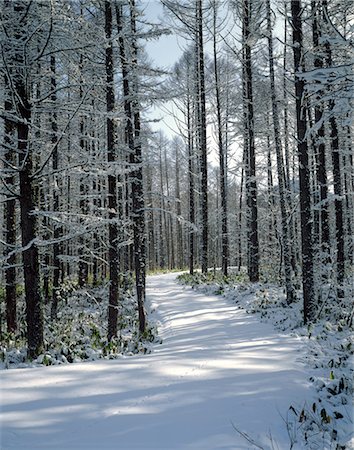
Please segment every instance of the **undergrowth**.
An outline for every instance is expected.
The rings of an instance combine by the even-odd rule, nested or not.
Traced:
[[[147,353],[151,351],[151,343],[159,341],[156,325],[150,324],[142,336],[139,332],[138,314],[133,291],[121,292],[118,315],[118,336],[108,343],[107,338],[108,285],[93,288],[79,289],[75,283],[66,282],[58,292],[58,311],[56,320],[50,320],[50,304],[45,305],[44,310],[45,323],[44,330],[45,349],[43,353],[34,360],[27,359],[26,340],[25,302],[22,296],[18,303],[18,320],[19,328],[16,334],[3,332],[0,343],[0,368],[32,367],[40,365],[45,366],[95,360],[103,358],[108,359],[118,358],[123,355],[132,355],[138,353]]]

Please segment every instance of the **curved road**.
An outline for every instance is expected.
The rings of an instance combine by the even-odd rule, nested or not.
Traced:
[[[240,450],[256,448],[237,432],[235,428],[247,435],[266,450],[272,449],[272,439],[281,450],[289,448],[289,438],[284,421],[289,405],[300,406],[310,394],[306,380],[308,376],[300,363],[296,363],[300,342],[293,338],[276,334],[271,326],[261,323],[220,296],[208,296],[177,285],[175,281],[176,273],[149,277],[147,296],[155,317],[160,323],[159,331],[162,341],[151,354],[118,359],[36,369],[20,369],[1,372],[0,450],[78,450],[148,450],[152,449],[207,450],[230,449]]]

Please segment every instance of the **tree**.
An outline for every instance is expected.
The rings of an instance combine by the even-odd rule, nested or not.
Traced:
[[[336,234],[335,232],[337,252],[336,253],[336,271],[338,288],[337,293],[340,298],[344,296],[343,286],[345,271],[344,235],[343,210],[343,196],[341,169],[341,162],[339,144],[339,135],[337,121],[334,113],[335,105],[335,101],[332,97],[329,102],[330,116],[329,120],[333,173],[333,180],[335,199],[334,203],[335,209],[335,224]],[[328,67],[332,67],[332,52],[329,38],[325,45],[326,62]],[[328,26],[328,21],[327,0],[322,0],[323,12],[323,20]]]
[[[176,224],[177,230],[177,236],[176,234],[177,243],[176,247],[177,257],[176,261],[177,263],[177,267],[181,269],[184,267],[183,252],[183,234],[181,221],[182,215],[181,201],[180,172],[180,161],[181,157],[180,156],[181,151],[180,146],[184,145],[180,140],[176,138],[173,142],[175,149],[175,205],[177,220]]]
[[[227,182],[226,159],[226,150],[223,135],[223,131],[221,111],[221,104],[219,80],[219,70],[217,44],[217,8],[216,1],[214,0],[213,5],[213,45],[214,67],[215,90],[216,100],[217,126],[218,147],[219,157],[220,177],[219,175],[221,208],[221,223],[222,271],[224,276],[227,277],[228,273],[229,255],[228,229],[227,219],[228,221],[227,198]]]
[[[134,261],[135,279],[138,306],[139,320],[139,329],[142,334],[145,330],[146,322],[144,307],[146,268],[145,218],[144,194],[143,181],[142,154],[140,131],[141,131],[140,116],[140,109],[138,99],[138,57],[136,21],[137,10],[134,1],[131,1],[129,6],[130,10],[130,38],[129,42],[131,54],[129,58],[126,48],[123,32],[123,12],[122,5],[116,4],[116,8],[117,24],[119,36],[119,48],[122,73],[124,102],[125,122],[126,120],[125,131],[126,139],[129,149],[130,178],[132,203],[131,206],[131,216],[133,231]]]
[[[201,227],[202,231],[201,250],[201,265],[202,273],[207,273],[208,267],[208,179],[207,156],[206,106],[205,77],[203,27],[203,17],[202,0],[196,0],[196,59],[197,65],[196,69],[197,77],[197,115],[198,143],[200,155],[201,200]]]
[[[57,98],[56,89],[57,85],[56,80],[56,60],[55,55],[51,55],[50,58],[51,82],[51,99],[53,106],[53,111],[51,114],[51,127],[52,131],[51,142],[53,147],[52,160],[52,167],[55,179],[53,194],[53,211],[58,213],[59,209],[59,185],[57,172],[59,167],[59,153],[57,144],[58,136],[57,137],[58,129],[56,108],[57,106]],[[54,230],[53,259],[54,270],[53,271],[53,281],[52,304],[51,314],[52,318],[56,318],[57,314],[58,300],[58,293],[60,278],[60,263],[59,256],[61,252],[61,246],[58,240],[62,233],[62,231],[58,225],[54,225]]]
[[[4,182],[6,190],[6,199],[4,207],[4,215],[5,233],[4,240],[6,244],[4,255],[6,259],[5,280],[5,292],[6,314],[7,332],[15,332],[17,329],[17,316],[16,293],[16,255],[15,251],[16,247],[16,204],[15,181],[16,153],[14,148],[15,142],[15,133],[16,125],[10,117],[14,114],[9,81],[9,75],[4,75],[4,81],[7,97],[4,102],[4,108],[6,115],[4,119],[4,169],[5,173]],[[7,9],[10,6],[6,5]]]
[[[307,133],[305,95],[305,82],[300,74],[305,71],[304,62],[302,23],[302,9],[300,0],[291,0],[291,19],[293,34],[293,47],[295,82],[296,116],[297,150],[298,148],[299,169],[300,195],[301,242],[302,254],[302,276],[303,290],[304,312],[304,323],[314,320],[316,309],[314,282],[313,251],[312,221],[311,218],[311,203],[310,180],[309,158],[306,131]]]
[[[136,20],[137,10],[135,4],[135,0],[131,0],[130,7],[130,15],[132,39],[131,43],[132,47],[132,70],[134,99],[132,104],[134,121],[134,150],[131,154],[130,161],[133,169],[131,173],[132,187],[132,213],[134,246],[134,257],[136,285],[139,321],[139,332],[144,333],[146,326],[146,320],[144,307],[146,276],[146,248],[145,225],[145,205],[143,179],[141,136],[140,106],[137,95],[138,93],[138,77],[137,72],[138,56]]]
[[[328,185],[326,165],[326,156],[325,135],[324,116],[323,105],[317,104],[315,107],[315,126],[317,130],[315,137],[316,177],[319,190],[319,196],[318,201],[320,204],[320,228],[321,234],[320,239],[322,256],[320,260],[326,264],[328,262],[330,241],[329,230],[328,203],[327,205],[328,193]],[[320,7],[313,0],[311,4],[312,20],[312,36],[315,55],[314,62],[314,67],[320,70],[323,66],[323,59],[320,55],[321,50],[320,41],[321,34],[320,32],[319,13]]]
[[[110,0],[105,0],[105,35],[107,41],[105,55],[106,79],[106,100],[107,116],[106,121],[107,143],[107,158],[110,165],[110,172],[108,176],[108,197],[109,219],[109,272],[110,280],[109,295],[108,318],[108,341],[117,336],[118,299],[119,291],[119,258],[118,247],[117,202],[117,187],[115,165],[116,158],[115,141],[115,131],[113,115],[115,107],[114,78],[114,65],[113,54],[112,31],[112,6]]]
[[[38,13],[37,8],[41,5],[28,4],[24,1],[4,2],[5,16],[3,20],[5,29],[3,45],[7,51],[3,53],[3,64],[5,68],[12,67],[12,74],[8,73],[10,90],[9,94],[12,99],[15,115],[17,138],[17,149],[19,161],[19,196],[21,223],[22,253],[25,289],[28,353],[29,358],[34,358],[42,351],[44,343],[43,338],[43,320],[42,301],[40,291],[40,280],[38,248],[36,243],[37,231],[37,219],[34,213],[35,207],[35,182],[33,178],[33,148],[30,144],[32,115],[31,92],[32,83],[31,76],[31,62],[43,51],[46,44],[41,41],[37,31],[40,47],[39,54],[31,53],[32,47],[27,45],[27,36],[31,25],[36,22]]]
[[[259,251],[258,228],[257,192],[256,173],[255,147],[254,126],[253,91],[252,80],[252,65],[251,42],[251,0],[243,0],[242,20],[243,26],[242,37],[242,43],[243,47],[242,54],[243,90],[245,138],[244,139],[246,168],[245,166],[245,178],[247,206],[248,256],[248,273],[250,281],[255,282],[259,281]]]
[[[291,252],[290,249],[288,219],[288,212],[286,206],[285,177],[285,172],[281,139],[280,134],[280,123],[277,102],[274,67],[273,46],[270,0],[267,0],[266,6],[267,8],[267,29],[268,47],[269,63],[270,83],[271,93],[272,113],[276,155],[277,163],[277,170],[279,190],[281,217],[284,269],[287,298],[287,303],[290,304],[295,300],[295,294],[292,281]]]

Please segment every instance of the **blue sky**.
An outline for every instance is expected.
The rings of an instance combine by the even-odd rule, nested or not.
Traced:
[[[172,34],[162,36],[158,39],[146,43],[146,50],[150,57],[155,63],[157,66],[165,68],[172,67],[182,54],[181,46],[183,41],[177,37],[173,32]],[[142,4],[145,9],[144,12],[147,19],[154,23],[165,22],[163,7],[162,6],[160,0],[143,0]]]

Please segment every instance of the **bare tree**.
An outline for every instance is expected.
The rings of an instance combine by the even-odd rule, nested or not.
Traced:
[[[311,208],[310,174],[308,149],[306,131],[307,132],[304,81],[300,73],[305,71],[304,62],[303,43],[302,20],[302,8],[300,0],[291,0],[291,19],[293,34],[293,46],[295,81],[296,115],[297,144],[299,165],[300,197],[301,236],[302,252],[302,276],[304,308],[304,322],[306,323],[314,319],[316,307],[314,284],[313,247]]]
[[[4,239],[5,242],[4,255],[6,259],[5,280],[5,292],[6,314],[7,332],[15,332],[17,329],[17,316],[16,293],[16,232],[16,203],[15,182],[16,168],[15,136],[16,123],[10,117],[14,114],[8,75],[4,75],[4,81],[7,97],[4,102],[4,108],[6,115],[4,119],[4,170],[5,172],[4,183],[6,191],[6,200],[4,206],[4,222],[5,226]],[[6,9],[10,6],[6,4]]]
[[[242,55],[243,86],[245,137],[245,177],[247,208],[248,256],[248,274],[251,282],[256,282],[259,280],[259,251],[258,228],[257,188],[256,175],[255,145],[254,126],[253,90],[252,79],[252,65],[251,42],[251,0],[242,0],[243,9],[242,11],[243,35],[242,42],[243,48]]]
[[[114,78],[113,44],[112,39],[112,5],[110,0],[105,0],[105,35],[107,41],[105,55],[106,79],[106,102],[107,116],[106,120],[107,146],[108,151],[107,158],[110,165],[110,172],[108,176],[108,192],[109,224],[109,275],[110,279],[109,294],[108,319],[108,341],[117,335],[118,302],[119,288],[119,260],[118,243],[117,206],[116,157],[115,131],[113,115],[115,107]]]
[[[129,157],[130,169],[131,195],[132,199],[131,210],[131,217],[133,229],[134,266],[139,318],[139,329],[142,334],[145,330],[146,324],[144,305],[145,289],[146,267],[145,218],[142,157],[141,137],[140,110],[138,95],[138,82],[137,78],[138,62],[138,57],[136,21],[137,11],[134,0],[129,3],[130,15],[130,38],[129,42],[131,53],[131,58],[128,54],[123,32],[123,10],[122,5],[116,3],[116,9],[117,23],[119,35],[119,49],[122,72],[124,103],[124,108],[126,124],[125,128],[126,138],[130,153]]]
[[[35,357],[43,350],[43,318],[42,301],[40,291],[40,278],[38,249],[36,241],[37,235],[37,218],[34,213],[35,207],[35,182],[33,178],[33,149],[30,145],[30,139],[32,115],[31,94],[31,65],[29,61],[33,60],[34,54],[30,54],[31,48],[26,45],[29,22],[35,20],[38,12],[35,5],[19,0],[6,4],[6,32],[8,51],[3,62],[6,67],[12,66],[13,70],[9,78],[10,94],[12,99],[16,117],[17,147],[19,158],[19,173],[21,229],[23,266],[25,287],[28,352],[30,359]]]
[[[207,156],[207,142],[206,119],[206,105],[204,52],[203,25],[203,15],[202,0],[196,0],[196,52],[197,72],[197,97],[198,119],[197,127],[198,131],[198,141],[200,157],[201,197],[201,227],[202,231],[201,248],[201,265],[202,273],[207,273],[208,267],[208,179]]]
[[[227,190],[226,148],[223,136],[223,129],[221,109],[221,104],[219,78],[218,50],[217,47],[217,5],[215,0],[213,2],[213,45],[214,67],[215,90],[216,100],[217,128],[217,133],[219,157],[219,162],[220,174],[219,178],[220,188],[221,212],[221,247],[222,271],[224,276],[227,277],[228,273],[229,255],[228,229]]]
[[[280,124],[276,92],[274,66],[273,45],[273,41],[271,17],[271,11],[270,0],[267,0],[266,4],[267,10],[267,29],[268,47],[269,63],[270,83],[271,93],[272,113],[276,155],[277,163],[277,170],[279,190],[281,216],[284,269],[287,300],[288,304],[292,303],[295,299],[295,294],[292,281],[291,255],[289,238],[288,213],[286,205],[285,172],[281,139],[280,134]]]

